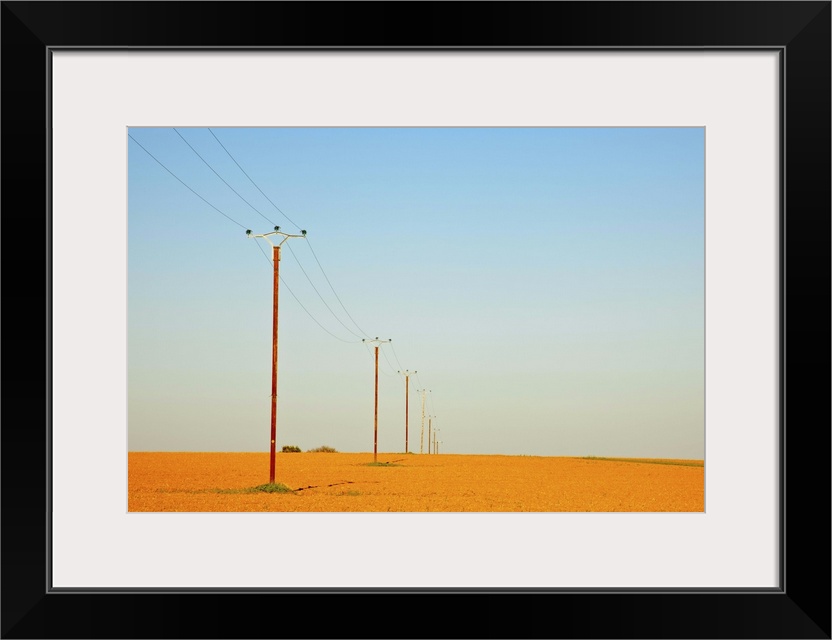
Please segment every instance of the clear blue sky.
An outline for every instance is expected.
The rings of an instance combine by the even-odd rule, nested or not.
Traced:
[[[307,229],[308,239],[287,240],[281,259],[278,445],[331,446],[341,451],[373,451],[373,357],[361,337],[393,339],[381,348],[379,392],[379,452],[404,452],[405,386],[396,369],[418,370],[411,380],[409,449],[419,452],[421,405],[417,389],[431,389],[425,414],[434,415],[443,453],[626,456],[704,458],[704,129],[696,128],[194,128],[129,129],[128,252],[129,450],[269,451],[272,279],[269,245],[244,234]]]

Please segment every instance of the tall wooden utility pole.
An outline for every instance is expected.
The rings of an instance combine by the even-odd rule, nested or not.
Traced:
[[[375,343],[375,393],[374,416],[374,456],[373,461],[377,463],[377,428],[378,406],[378,362],[379,348],[381,343],[391,342],[391,340],[381,340],[377,337],[373,340],[363,339],[362,342],[369,343]]]
[[[405,424],[405,453],[408,453],[408,436],[409,414],[409,379],[410,375],[416,374],[418,371],[411,371],[407,370],[405,371],[400,371],[397,373],[405,375],[406,393],[406,401]]]
[[[280,231],[280,226],[275,226],[274,231],[264,234],[252,235],[251,230],[246,230],[246,236],[253,238],[265,238],[273,248],[273,310],[272,355],[271,409],[270,440],[270,462],[269,483],[273,484],[275,480],[276,423],[277,419],[277,390],[278,368],[278,310],[280,246],[290,238],[306,237],[306,230],[302,230],[300,235],[288,234]],[[283,236],[282,240],[275,245],[269,237],[273,235]]]

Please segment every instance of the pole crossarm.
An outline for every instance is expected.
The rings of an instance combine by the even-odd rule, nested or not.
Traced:
[[[377,338],[371,339],[362,339],[362,342],[376,344],[376,346],[380,346],[381,344],[386,343],[392,342],[391,338],[386,340]]]
[[[263,238],[274,247],[279,247],[290,238],[306,238],[307,230],[301,230],[301,234],[290,234],[280,231],[280,226],[275,226],[273,231],[262,234],[252,234],[252,230],[246,229],[246,236],[252,238]],[[276,244],[267,236],[280,236],[284,238]]]

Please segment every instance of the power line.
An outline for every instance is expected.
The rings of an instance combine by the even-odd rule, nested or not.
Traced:
[[[173,129],[185,143],[220,180],[251,208],[273,226],[275,223],[269,219],[233,188],[193,147],[175,127]]]
[[[278,211],[293,225],[300,229],[300,226],[293,221],[275,204],[268,197],[260,188],[240,165],[232,155],[217,137],[212,130],[208,128],[209,131],[232,160],[255,187],[274,207]]]
[[[211,207],[235,224],[244,229],[247,228],[235,220],[209,202],[202,196],[189,186],[153,155],[131,135],[128,132],[128,137],[132,139],[137,144],[153,159],[184,186]]]
[[[315,292],[332,315],[346,330],[354,336],[360,338],[363,336],[357,334],[353,331],[345,324],[341,320],[334,312],[327,303],[314,284],[303,267],[290,245],[287,245],[287,247],[303,273],[309,282]]]
[[[390,346],[397,363],[399,366],[399,370],[403,370],[404,368],[401,364],[396,352],[392,345],[392,341],[390,345]]]
[[[333,337],[343,342],[354,344],[360,341],[345,340],[334,334],[324,327],[306,308],[288,286],[282,276],[279,276],[280,280],[289,292],[307,314],[320,328]],[[255,243],[269,264],[274,265],[265,252],[260,244],[256,242]]]
[[[387,353],[382,352],[388,365],[390,366],[391,370],[395,372],[397,370],[396,369],[392,364],[386,354]]]
[[[431,411],[434,417],[435,419],[437,415],[437,413],[435,409],[435,404],[433,400],[431,399],[433,398],[432,393],[430,397],[429,395],[428,401],[430,405]]]
[[[300,229],[299,225],[289,218],[265,193],[236,160],[211,129],[207,128],[218,143],[241,171],[248,179],[252,184],[280,214],[293,225]],[[349,318],[363,336],[369,337],[369,334],[360,327],[351,315],[338,295],[315,252],[309,239],[307,237],[307,243],[314,258],[330,288],[341,306]],[[358,335],[353,332],[350,330],[353,335]],[[319,297],[323,299],[318,292]]]
[[[324,327],[306,308],[300,301],[287,284],[282,276],[279,276],[280,280],[289,292],[301,307],[317,325],[327,333],[342,342],[354,344],[360,341],[346,340],[334,334]]]
[[[347,315],[353,323],[363,335],[368,336],[369,334],[361,328],[351,316],[335,290],[324,270],[307,236],[307,243],[325,279]]]
[[[264,257],[267,261],[269,265],[273,267],[273,263],[271,259],[268,256],[259,243],[255,243],[256,245],[260,250]]]

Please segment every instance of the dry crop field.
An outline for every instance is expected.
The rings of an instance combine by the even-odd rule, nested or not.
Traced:
[[[372,453],[277,453],[276,458],[276,481],[292,489],[290,493],[266,493],[253,488],[268,482],[269,453],[215,453],[129,452],[128,511],[133,512],[229,512],[258,511],[295,512],[621,512],[704,512],[704,466],[702,460],[685,460],[434,454],[378,454],[378,465],[372,465]]]

